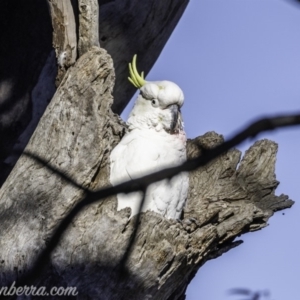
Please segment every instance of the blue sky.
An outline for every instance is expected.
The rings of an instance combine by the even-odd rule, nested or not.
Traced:
[[[183,89],[185,96],[183,111],[187,136],[191,138],[213,130],[227,137],[231,136],[238,129],[261,116],[300,111],[300,7],[293,5],[287,0],[191,0],[184,14],[156,63],[147,77],[148,80],[170,80],[175,82]],[[270,226],[260,231],[242,236],[244,244],[203,266],[190,285],[187,292],[187,300],[215,300],[238,299],[226,293],[230,288],[243,287],[255,290],[270,290],[272,300],[289,300],[300,299],[298,288],[300,280],[300,245],[297,234],[300,230],[300,210],[297,202],[292,209],[276,213],[269,222]],[[281,182],[276,194],[286,193],[291,199],[300,201],[300,177],[298,172],[300,168],[300,126],[262,134],[258,138],[267,138],[276,141],[279,145],[276,169],[277,179]],[[254,140],[241,144],[238,148],[244,151]],[[123,114],[125,120],[132,106],[132,101]]]

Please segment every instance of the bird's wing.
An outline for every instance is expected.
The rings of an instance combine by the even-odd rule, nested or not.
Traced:
[[[189,182],[188,177],[188,173],[183,172],[175,176],[170,180],[166,179],[152,184],[149,187],[147,191],[147,202],[143,210],[143,211],[150,210],[148,209],[158,212],[168,218],[180,218],[181,213],[185,202],[187,198],[188,186]]]
[[[126,135],[121,141],[114,149],[111,154],[111,174],[113,178],[112,184],[116,184],[115,179],[119,182],[127,180],[135,179],[155,171],[159,170],[159,160],[160,154],[158,149],[151,139],[143,137],[138,133],[133,132]]]
[[[157,170],[158,166],[159,152],[153,143],[148,139],[142,137],[136,133],[128,133],[113,150],[110,157],[111,165],[111,169],[110,180],[113,185],[126,181],[137,178]],[[138,213],[140,208],[140,203],[142,196],[140,192],[136,192],[128,194],[118,194],[118,211],[129,206],[131,209],[131,216],[132,216]]]

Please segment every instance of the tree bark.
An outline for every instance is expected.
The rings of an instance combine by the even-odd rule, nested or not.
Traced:
[[[61,0],[49,0],[50,12],[53,30],[53,46],[55,50],[57,60],[58,72],[56,79],[56,86],[59,85],[67,69],[68,68],[75,63],[77,56],[77,40],[76,25],[75,16],[72,5],[71,0],[59,1]]]
[[[93,46],[100,47],[99,40],[99,8],[97,0],[78,0],[79,8],[79,53],[80,56],[89,50]]]
[[[146,0],[142,1],[134,0],[98,0],[99,8],[96,0],[2,0],[0,12],[0,144],[0,186],[2,185],[18,159],[19,155],[12,154],[12,150],[23,150],[28,142],[47,106],[69,67],[73,65],[79,57],[91,47],[99,45],[108,51],[113,58],[116,75],[116,84],[113,92],[114,98],[113,111],[120,114],[136,90],[128,82],[127,65],[135,53],[139,54],[139,67],[147,74],[152,67],[187,6],[188,0]],[[99,13],[99,25],[97,26],[97,13]]]
[[[183,220],[169,220],[153,212],[142,213],[136,238],[125,266],[125,273],[120,271],[120,264],[134,229],[134,218],[129,221],[130,209],[116,211],[116,196],[85,208],[71,224],[53,253],[46,270],[35,284],[49,287],[56,286],[76,286],[79,293],[78,299],[183,299],[188,284],[199,268],[208,260],[216,257],[241,243],[232,241],[241,234],[263,228],[274,212],[291,206],[293,202],[283,195],[275,196],[275,189],[279,183],[275,180],[274,168],[277,146],[274,142],[263,140],[255,143],[240,162],[241,153],[233,149],[208,165],[191,173],[188,199],[185,207]],[[96,189],[109,185],[109,156],[112,149],[120,140],[126,131],[126,125],[110,109],[113,102],[112,91],[115,77],[112,59],[104,49],[94,47],[80,58],[67,72],[25,150],[36,154],[86,188]],[[0,191],[0,217],[1,239],[0,243],[1,285],[5,286],[29,269],[38,253],[47,245],[47,241],[58,223],[83,196],[83,192],[28,156],[22,155]],[[192,157],[222,142],[223,138],[218,134],[212,132],[188,142],[188,157]]]

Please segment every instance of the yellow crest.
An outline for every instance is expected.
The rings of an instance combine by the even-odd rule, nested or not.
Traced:
[[[133,57],[132,63],[129,63],[129,69],[130,77],[128,77],[129,81],[138,89],[142,87],[146,82],[144,79],[144,71],[143,73],[142,71],[140,76],[137,70],[136,63],[137,56],[136,53]]]

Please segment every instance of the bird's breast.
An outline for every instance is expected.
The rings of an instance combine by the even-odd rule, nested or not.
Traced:
[[[145,149],[153,149],[154,154],[152,155],[157,155],[158,159],[165,165],[175,164],[173,163],[180,164],[186,160],[186,134],[182,131],[176,134],[170,134],[164,131],[158,132],[154,130],[149,130],[149,132],[142,130],[137,130],[136,132],[132,132],[133,137],[144,145]],[[145,155],[147,155],[147,151],[145,151]]]

